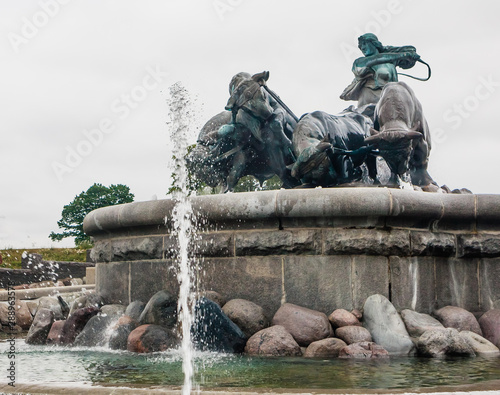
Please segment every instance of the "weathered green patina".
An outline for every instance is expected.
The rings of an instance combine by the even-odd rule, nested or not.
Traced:
[[[352,69],[355,76],[354,80],[343,92],[340,97],[342,100],[358,100],[358,108],[368,104],[373,104],[377,103],[383,88],[387,83],[398,81],[398,74],[396,67],[407,69],[413,67],[420,58],[414,46],[384,46],[373,33],[366,33],[358,38],[358,46],[364,56],[359,58],[354,61]]]

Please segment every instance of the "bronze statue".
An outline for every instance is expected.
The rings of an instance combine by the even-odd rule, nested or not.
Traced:
[[[198,138],[198,144],[188,157],[188,165],[196,176],[212,187],[222,183],[224,192],[232,191],[241,177],[253,174],[261,183],[277,174],[286,189],[298,185],[299,181],[292,177],[287,166],[294,162],[291,138],[297,119],[277,100],[277,96],[265,86],[269,76],[269,71],[252,75],[243,72],[235,75],[232,79],[229,86],[230,97],[226,106],[226,111],[215,116],[203,127]]]
[[[356,111],[351,107],[336,115],[331,115],[321,111],[316,111],[305,115],[301,118],[294,131],[293,138],[294,149],[297,159],[292,168],[292,175],[301,180],[302,185],[312,187],[318,186],[327,187],[349,183],[361,180],[362,172],[360,166],[366,164],[369,176],[374,183],[378,183],[377,178],[376,157],[372,154],[373,148],[366,145],[365,140],[369,136],[370,130],[373,124],[370,118]]]
[[[355,60],[352,68],[355,78],[351,84],[344,90],[340,97],[342,100],[358,100],[358,107],[362,107],[369,104],[376,104],[380,97],[382,89],[387,83],[398,81],[398,73],[395,67],[400,67],[406,69],[413,67],[420,57],[416,52],[415,47],[411,46],[394,47],[392,46],[383,46],[375,35],[371,33],[366,33],[358,38],[358,45],[364,56]]]
[[[417,61],[427,65],[429,74],[427,78],[410,77],[422,80],[430,79],[430,67],[422,61],[413,46],[392,47],[382,45],[374,34],[368,33],[359,37],[359,47],[364,56],[355,60],[352,69],[356,79],[342,92],[341,98],[345,100],[358,100],[358,107],[351,106],[336,116],[319,111],[303,115],[300,121],[275,93],[268,88],[269,71],[256,74],[238,73],[232,78],[229,87],[230,97],[225,107],[226,111],[216,115],[205,124],[198,137],[198,144],[187,157],[188,165],[196,177],[213,187],[222,184],[224,192],[232,191],[241,177],[248,175],[254,175],[261,183],[277,174],[286,189],[298,186],[335,186],[359,182],[371,184],[380,184],[376,160],[379,155],[386,161],[391,173],[389,185],[399,185],[401,176],[408,174],[413,184],[428,190],[439,189],[427,171],[430,142],[429,130],[423,114],[421,105],[408,85],[399,82],[396,67],[407,69],[413,67]]]
[[[428,160],[431,144],[429,129],[427,122],[424,116],[421,104],[410,87],[405,82],[392,82],[385,85],[382,91],[380,99],[376,106],[375,115],[374,129],[371,129],[372,136],[365,139],[365,143],[372,144],[379,149],[379,153],[387,163],[391,171],[390,185],[399,185],[399,177],[409,171],[412,184],[432,190],[438,187],[427,172]]]

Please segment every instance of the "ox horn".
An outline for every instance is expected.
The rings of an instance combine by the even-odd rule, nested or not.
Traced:
[[[373,128],[370,128],[370,132],[371,136],[364,139],[364,142],[368,144],[374,144],[378,143],[381,139],[380,132]]]
[[[407,135],[408,139],[412,140],[413,139],[418,139],[423,137],[423,134],[419,131],[421,124],[421,122],[420,121],[416,121],[413,126],[407,133]]]
[[[422,138],[423,136],[423,134],[419,132],[411,130],[407,133],[406,132],[406,137],[411,140],[414,139]]]
[[[255,74],[252,77],[253,80],[257,82],[262,86],[266,84],[266,82],[269,78],[269,71],[263,71],[263,72]]]

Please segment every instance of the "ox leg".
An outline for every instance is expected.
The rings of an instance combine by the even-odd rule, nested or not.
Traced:
[[[226,187],[224,193],[233,191],[239,180],[242,176],[246,166],[247,156],[244,151],[240,151],[235,153],[233,157],[232,166],[227,177],[226,183]]]
[[[429,150],[427,142],[424,140],[420,140],[415,147],[410,161],[410,172],[411,180],[413,184],[422,187],[431,184],[437,185],[427,171]]]
[[[341,184],[348,183],[353,181],[353,164],[351,159],[345,155],[339,155],[335,162],[334,169],[337,175],[337,184]]]
[[[400,185],[400,180],[399,176],[395,173],[391,171],[391,175],[390,177],[387,185],[393,187],[399,187]]]
[[[373,180],[373,184],[375,185],[379,185],[381,183],[380,182],[377,177],[377,156],[370,154],[369,153],[365,160],[365,163],[367,167],[369,177]]]
[[[264,138],[269,164],[272,170],[280,179],[286,188],[294,187],[299,184],[296,179],[292,177],[286,166],[293,162],[292,153],[292,142],[288,138],[284,132],[284,124],[282,114],[278,114],[267,126],[264,131]]]

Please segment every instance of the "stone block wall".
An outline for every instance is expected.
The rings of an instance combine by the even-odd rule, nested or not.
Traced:
[[[329,313],[337,308],[362,308],[365,298],[376,293],[387,296],[398,309],[411,308],[426,313],[446,305],[456,305],[472,311],[484,311],[500,305],[500,196],[486,195],[447,195],[376,188],[338,188],[334,189],[275,191],[199,197],[192,200],[195,211],[204,218],[205,226],[200,229],[193,254],[198,268],[197,280],[200,288],[217,291],[227,298],[245,298],[261,304],[270,317],[285,301]],[[145,208],[136,203],[97,210],[86,218],[86,231],[96,239],[92,257],[96,262],[96,288],[109,303],[126,303],[138,299],[145,301],[158,290],[166,288],[176,292],[178,288],[175,272],[176,239],[170,235],[168,210],[172,201],[145,202]],[[151,211],[165,216],[154,220]],[[149,224],[145,223],[143,215],[149,216]]]

